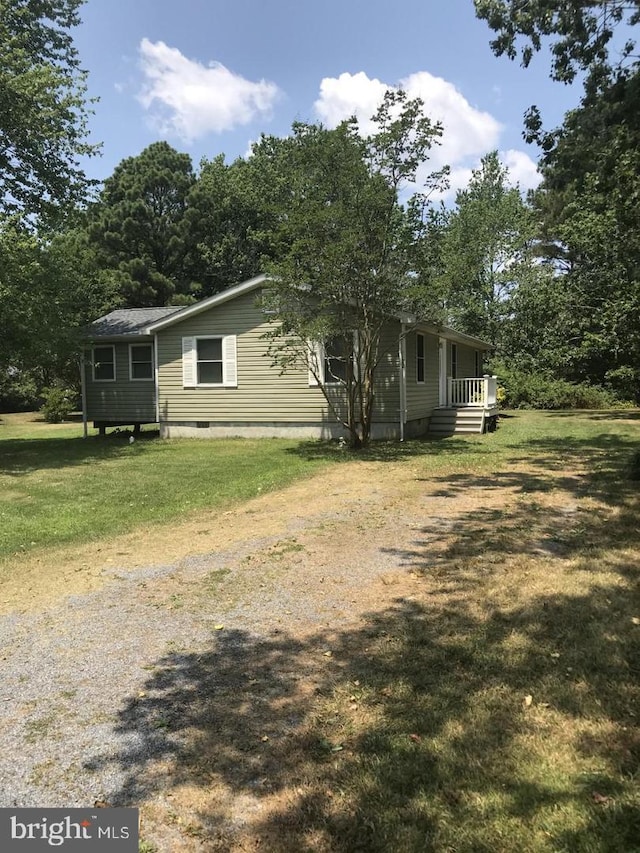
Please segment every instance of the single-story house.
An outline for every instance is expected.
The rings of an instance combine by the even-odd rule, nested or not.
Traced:
[[[339,382],[326,366],[329,353],[319,360],[321,376],[314,376],[306,363],[284,373],[270,359],[265,333],[273,328],[274,318],[261,309],[259,296],[269,279],[263,274],[189,306],[115,310],[88,326],[82,371],[84,421],[104,433],[107,427],[157,423],[162,437],[266,436],[339,437],[344,430],[331,414],[317,378],[339,394]],[[484,376],[483,359],[490,344],[446,327],[435,327],[408,316],[389,319],[383,334],[383,352],[378,369],[373,437],[406,437],[428,432],[483,431],[497,414],[495,377]]]

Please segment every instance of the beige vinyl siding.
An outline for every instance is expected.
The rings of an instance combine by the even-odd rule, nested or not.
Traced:
[[[406,396],[407,408],[407,421],[428,417],[439,402],[439,342],[437,336],[419,330],[407,333],[406,342],[406,378],[407,392]],[[417,333],[423,334],[425,341],[425,383],[417,383]]]
[[[171,325],[158,333],[159,401],[160,418],[164,422],[250,423],[255,424],[287,423],[308,424],[333,423],[334,419],[320,388],[309,384],[308,366],[305,362],[281,375],[267,354],[269,342],[262,337],[272,326],[256,304],[258,293],[251,292]],[[183,387],[182,337],[222,336],[236,334],[237,360],[237,386],[233,388],[221,387]],[[385,331],[379,375],[377,407],[378,419],[393,421],[398,411],[397,365],[397,332],[391,322]]]
[[[385,325],[381,334],[378,365],[375,380],[375,399],[374,422],[398,424],[400,416],[400,385],[401,377],[399,357],[399,339],[401,328],[399,321],[388,321]]]
[[[152,423],[156,420],[155,397],[155,388],[153,379],[131,381],[129,371],[129,342],[114,342],[116,375],[115,381],[93,381],[92,348],[85,350],[85,374],[87,409],[87,421],[107,421],[126,424],[141,423]],[[148,338],[138,339],[135,343],[152,343],[152,339]],[[100,347],[112,345],[107,342],[101,341],[95,345]]]
[[[327,418],[327,405],[319,388],[309,387],[307,364],[301,364],[300,369],[281,375],[267,354],[268,342],[262,337],[271,327],[256,304],[257,292],[250,292],[158,331],[159,407],[161,420],[167,422],[184,422],[199,421],[227,423],[317,422]],[[182,337],[218,336],[236,335],[237,359],[237,387],[183,387]]]

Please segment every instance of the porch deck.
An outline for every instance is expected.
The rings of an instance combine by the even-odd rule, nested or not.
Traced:
[[[430,417],[429,432],[435,435],[449,435],[463,433],[482,433],[494,429],[498,413],[497,396],[497,376],[486,376],[461,379],[447,378],[446,398]]]

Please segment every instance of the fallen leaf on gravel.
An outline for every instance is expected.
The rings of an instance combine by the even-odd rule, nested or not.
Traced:
[[[323,652],[323,655],[329,657],[333,656],[332,655],[332,651],[330,650],[326,650],[328,651]]]
[[[217,631],[225,629],[223,624],[218,624],[214,626],[214,629]]]

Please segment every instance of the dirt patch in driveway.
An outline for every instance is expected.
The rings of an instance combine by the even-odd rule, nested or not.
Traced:
[[[153,564],[169,564],[188,557],[233,547],[244,541],[272,537],[297,525],[304,525],[311,517],[340,516],[346,505],[371,504],[381,499],[381,487],[376,484],[376,464],[345,463],[282,490],[264,495],[225,511],[193,513],[188,520],[181,519],[169,524],[147,525],[129,533],[75,547],[49,548],[16,557],[8,563],[0,580],[0,612],[24,612],[53,604],[70,593],[79,594],[98,589],[113,580],[114,575],[125,574]]]
[[[129,533],[73,547],[48,548],[16,557],[7,564],[0,576],[0,613],[27,612],[49,606],[70,594],[78,595],[98,589],[118,578],[150,565],[172,564],[191,557],[229,549],[290,534],[304,527],[330,524],[332,519],[340,519],[342,544],[345,530],[351,529],[357,539],[365,528],[371,532],[400,502],[410,511],[413,503],[429,498],[429,505],[422,508],[430,518],[445,518],[452,506],[453,492],[439,488],[426,489],[419,468],[410,462],[392,463],[346,462],[298,482],[285,489],[264,495],[224,511],[194,513],[188,520],[180,519],[170,524],[146,525]],[[455,510],[458,514],[478,505],[478,495],[464,488],[455,491]],[[503,489],[495,496],[480,487],[482,505],[487,507],[497,502],[502,504],[509,496]],[[343,523],[352,520],[353,526]]]
[[[336,848],[327,827],[336,834],[349,831],[350,814],[357,806],[344,781],[346,766],[359,773],[358,741],[412,704],[412,686],[398,685],[389,694],[390,675],[407,657],[411,658],[411,638],[401,634],[411,624],[433,619],[444,636],[468,621],[478,632],[489,614],[525,606],[541,594],[552,594],[558,567],[570,568],[563,580],[563,594],[579,594],[600,581],[597,572],[582,570],[577,544],[597,535],[596,515],[604,524],[608,510],[582,490],[577,470],[558,470],[537,486],[525,468],[510,467],[508,474],[463,472],[440,481],[427,477],[418,459],[398,463],[343,463],[290,487],[219,513],[199,513],[187,522],[146,528],[113,540],[21,559],[1,585],[4,611],[52,610],[37,630],[60,636],[70,672],[82,665],[82,641],[108,673],[113,695],[108,701],[98,684],[79,699],[59,697],[66,755],[76,737],[84,759],[62,782],[58,757],[45,754],[52,737],[38,746],[38,766],[20,774],[35,780],[23,795],[23,804],[42,803],[44,789],[73,805],[78,797],[105,798],[113,804],[141,806],[143,833],[151,848],[167,853],[204,853],[204,851],[373,849],[356,845]],[[94,619],[66,636],[65,618],[70,615],[58,605],[71,590],[76,596],[93,592]],[[427,738],[409,721],[398,750]],[[433,667],[465,666],[453,642],[451,664],[445,650]],[[389,673],[370,664],[389,656]],[[51,671],[59,663],[43,644]],[[16,686],[29,661],[16,666]],[[36,636],[31,623],[24,630],[30,644]],[[90,723],[74,720],[79,707]]]

